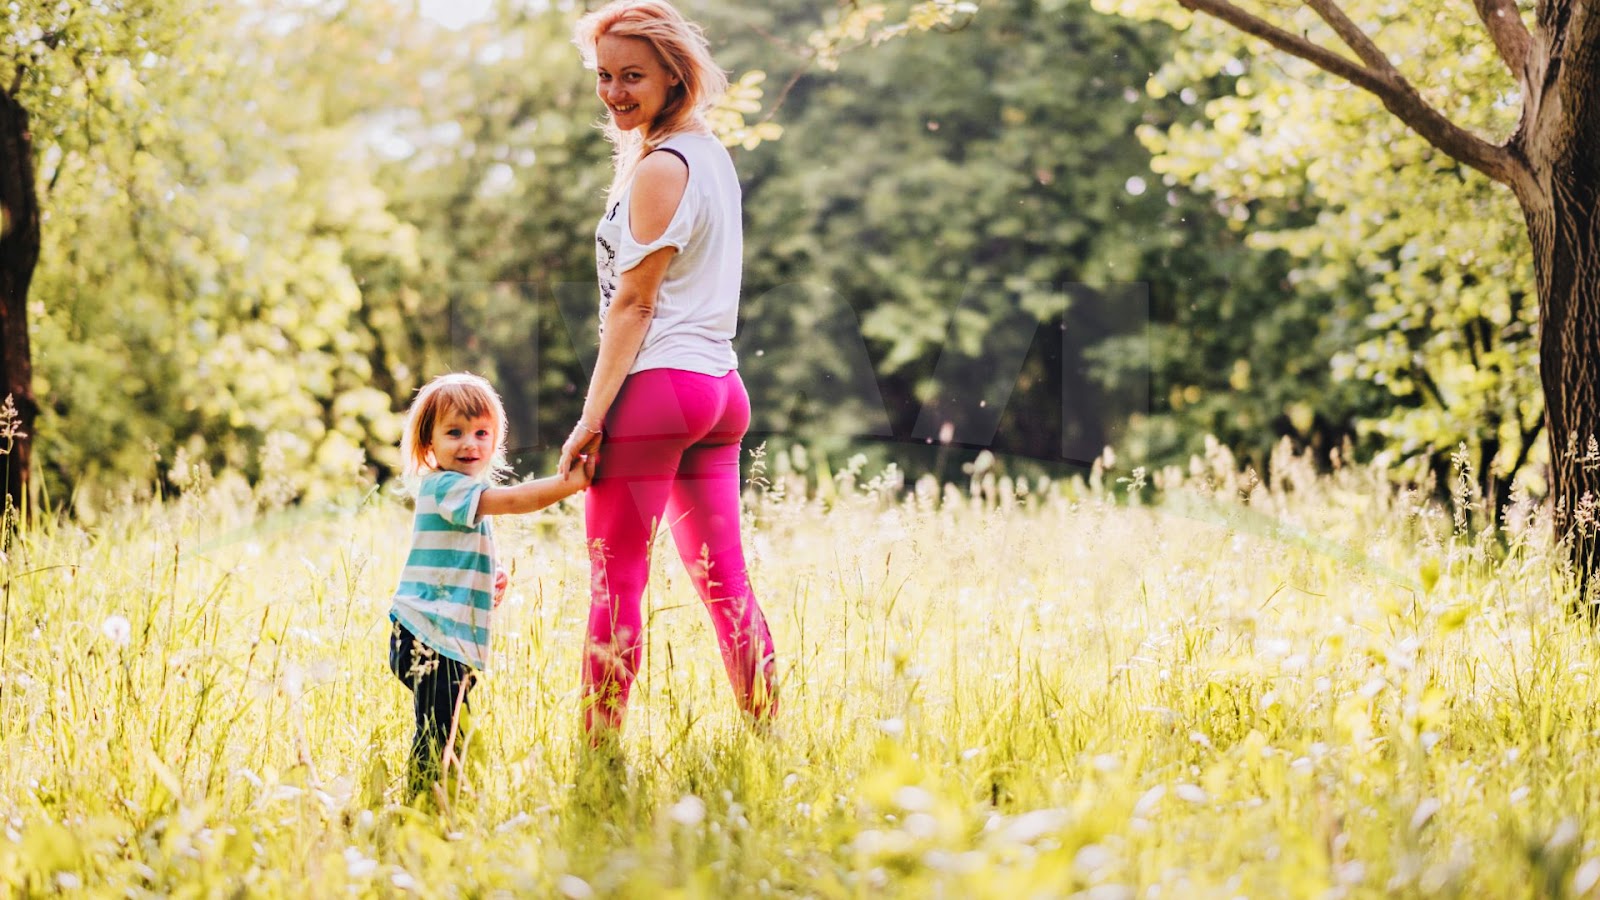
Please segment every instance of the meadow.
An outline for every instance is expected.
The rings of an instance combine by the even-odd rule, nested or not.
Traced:
[[[780,655],[783,717],[775,734],[754,735],[737,718],[704,615],[668,542],[655,554],[645,668],[629,714],[620,783],[597,788],[579,777],[577,690],[588,582],[579,504],[497,524],[502,554],[516,563],[510,596],[498,616],[494,669],[474,695],[479,758],[445,811],[421,812],[397,802],[410,719],[404,690],[385,668],[386,607],[407,543],[409,511],[387,490],[286,509],[238,482],[198,475],[181,498],[128,501],[91,519],[36,521],[5,547],[0,662],[0,894],[17,896],[1082,897],[1097,898],[1565,897],[1600,894],[1600,767],[1596,767],[1595,632],[1573,613],[1545,515],[1523,500],[1495,524],[1395,485],[1380,468],[1347,466],[1325,475],[1284,451],[1263,483],[1218,448],[1182,472],[1100,472],[1073,481],[1014,480],[981,470],[950,486],[849,465],[818,490],[778,465],[765,465],[748,492],[746,542]]]

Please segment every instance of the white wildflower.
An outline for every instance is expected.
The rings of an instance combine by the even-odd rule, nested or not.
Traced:
[[[594,895],[594,891],[586,881],[574,875],[568,874],[560,877],[557,881],[557,887],[561,894],[571,900],[586,900]]]
[[[902,829],[907,835],[918,840],[929,841],[936,837],[939,832],[939,823],[935,817],[927,813],[917,812],[906,817]]]
[[[893,798],[895,805],[908,812],[924,812],[933,808],[934,804],[934,797],[929,791],[917,786],[904,786],[895,791]]]
[[[131,638],[131,625],[128,619],[120,615],[111,615],[104,620],[101,627],[101,631],[105,638],[120,647],[127,647]]]
[[[1427,798],[1420,802],[1414,811],[1410,821],[1410,827],[1412,831],[1420,831],[1442,808],[1441,802],[1433,798]]]
[[[1600,858],[1591,858],[1582,864],[1574,875],[1573,886],[1573,894],[1577,896],[1584,896],[1600,882]]]
[[[673,821],[685,827],[694,827],[698,825],[706,818],[706,806],[702,798],[689,794],[682,797],[667,810],[668,817]]]
[[[1048,808],[1028,812],[1014,818],[1006,825],[1002,836],[1009,842],[1019,844],[1031,844],[1046,836],[1056,833],[1065,828],[1070,821],[1070,814],[1068,810],[1059,808]]]
[[[365,856],[354,846],[345,848],[343,855],[346,863],[348,876],[353,879],[365,879],[374,874],[378,867],[377,861]]]
[[[1115,854],[1105,847],[1099,844],[1089,844],[1080,848],[1074,858],[1074,867],[1083,877],[1088,877],[1115,862]]]
[[[1146,791],[1136,803],[1133,812],[1134,816],[1141,818],[1148,818],[1159,805],[1167,790],[1164,785],[1157,785]]]

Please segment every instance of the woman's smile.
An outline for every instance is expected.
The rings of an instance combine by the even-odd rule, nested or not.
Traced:
[[[606,35],[598,38],[596,50],[596,93],[605,105],[616,127],[624,131],[642,127],[649,128],[667,105],[678,80],[667,71],[659,55],[648,41],[640,38]]]

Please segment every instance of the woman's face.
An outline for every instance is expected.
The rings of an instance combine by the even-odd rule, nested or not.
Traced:
[[[647,131],[668,101],[670,92],[678,83],[668,72],[652,45],[643,38],[603,35],[597,40],[596,53],[597,95],[607,107],[613,124],[622,132],[645,126]]]

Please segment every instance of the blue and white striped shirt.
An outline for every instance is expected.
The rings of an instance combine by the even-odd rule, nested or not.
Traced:
[[[481,671],[487,667],[495,573],[495,550],[489,522],[478,512],[479,502],[488,484],[457,472],[441,471],[428,474],[422,481],[416,495],[412,543],[389,616],[407,628],[425,645],[444,655]]]

